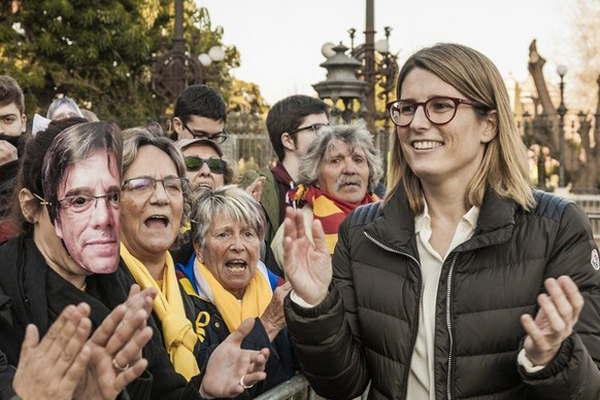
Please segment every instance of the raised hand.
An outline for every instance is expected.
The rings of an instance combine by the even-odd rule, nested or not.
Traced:
[[[270,341],[273,341],[278,334],[286,325],[283,304],[285,298],[292,288],[290,283],[286,281],[286,283],[276,288],[273,294],[271,301],[261,316],[260,319],[266,331]]]
[[[262,194],[265,182],[266,182],[266,178],[262,176],[258,176],[245,190],[257,201],[260,202],[262,197]]]
[[[89,361],[91,352],[86,343],[91,331],[91,322],[88,318],[90,310],[88,305],[83,303],[77,306],[70,306],[66,307],[40,342],[37,328],[33,325],[28,325],[22,346],[18,365],[13,382],[13,387],[17,395],[24,400],[42,400],[49,399],[63,400],[72,399],[75,389],[84,375]]]
[[[108,400],[116,398],[125,387],[143,373],[147,366],[147,361],[142,358],[142,349],[152,336],[152,328],[145,326],[152,309],[152,305],[157,293],[155,289],[151,288],[141,291],[138,285],[133,285],[126,302],[116,307],[95,331],[88,343],[91,350],[90,366],[87,370],[84,381],[76,393],[75,398],[80,399],[97,399]]]
[[[7,141],[3,140],[0,140],[0,166],[16,160],[18,156],[17,148]]]
[[[314,245],[306,235],[302,211],[289,208],[286,211],[286,217],[284,223],[284,270],[287,278],[296,294],[307,303],[314,305],[319,304],[327,295],[332,278],[332,265],[321,224],[318,220],[314,220],[311,227]]]
[[[540,308],[534,320],[530,314],[521,315],[521,322],[527,334],[524,344],[524,348],[528,358],[535,365],[545,365],[553,359],[565,339],[570,336],[582,310],[584,302],[583,298],[578,288],[571,278],[567,276],[562,276],[557,279],[549,278],[544,282],[548,294],[543,293],[538,296],[538,303]]]
[[[214,350],[210,356],[199,392],[204,396],[223,398],[235,397],[256,383],[267,378],[264,369],[270,352],[266,348],[259,351],[241,349],[241,344],[245,336],[251,332],[254,323],[254,319],[247,319],[218,346]]]

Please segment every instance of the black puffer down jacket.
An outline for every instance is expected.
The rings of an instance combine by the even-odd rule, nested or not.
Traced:
[[[600,275],[597,249],[586,217],[575,205],[563,199],[541,192],[535,192],[537,207],[528,213],[513,202],[488,191],[482,205],[476,230],[472,238],[452,251],[443,264],[436,302],[434,372],[436,400],[452,399],[487,400],[523,399],[600,399]],[[318,393],[331,399],[350,399],[362,393],[371,380],[369,399],[405,399],[411,358],[417,333],[421,282],[420,268],[414,229],[414,216],[408,205],[404,191],[401,187],[387,204],[378,203],[358,208],[342,224],[333,260],[333,280],[328,297],[314,308],[305,309],[286,298],[286,316],[290,335],[305,374]],[[541,371],[530,375],[516,363],[525,334],[520,322],[520,314],[529,313],[535,316],[538,308],[536,298],[544,289],[543,283],[546,278],[567,275],[573,278],[584,296],[585,304],[573,334],[564,341],[557,356]]]

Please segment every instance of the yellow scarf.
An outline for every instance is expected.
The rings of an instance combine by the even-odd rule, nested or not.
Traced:
[[[121,242],[120,249],[120,254],[130,272],[138,284],[144,289],[154,287],[159,291],[153,306],[153,310],[161,321],[163,335],[166,348],[170,356],[170,360],[177,372],[185,377],[188,381],[193,377],[199,374],[199,369],[193,352],[197,337],[191,322],[187,319],[172,258],[168,250],[166,256],[166,267],[162,283],[160,287],[142,262],[133,256]]]
[[[260,317],[270,302],[272,297],[272,291],[267,278],[257,270],[245,289],[242,301],[238,300],[235,296],[221,285],[205,265],[203,265],[196,257],[195,268],[199,276],[203,279],[211,293],[207,293],[208,298],[217,308],[224,320],[230,332],[235,331],[245,319],[250,318]],[[203,281],[198,283],[202,285]]]

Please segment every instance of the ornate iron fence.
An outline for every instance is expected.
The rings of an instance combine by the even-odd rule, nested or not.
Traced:
[[[600,195],[569,194],[568,198],[572,200],[582,208],[586,213],[590,221],[595,240],[600,246]]]
[[[232,134],[221,146],[224,152],[226,159],[230,162],[235,162],[240,169],[250,168],[257,169],[267,169],[277,158],[272,148],[268,134],[266,132],[263,134]]]

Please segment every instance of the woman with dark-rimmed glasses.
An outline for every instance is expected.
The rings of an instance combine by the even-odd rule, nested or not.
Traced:
[[[305,236],[301,212],[288,209],[285,224],[285,271],[293,290],[286,305],[288,328],[305,374],[318,393],[328,398],[352,398],[362,393],[371,381],[369,399],[439,400],[444,399],[597,399],[600,394],[600,275],[599,253],[584,213],[569,201],[530,188],[526,152],[512,116],[508,95],[499,72],[488,58],[469,47],[453,44],[439,44],[419,51],[409,58],[398,75],[397,100],[389,105],[389,114],[396,127],[392,148],[388,193],[383,202],[358,208],[342,225],[333,259],[328,256],[320,223],[312,224],[313,246]]]

